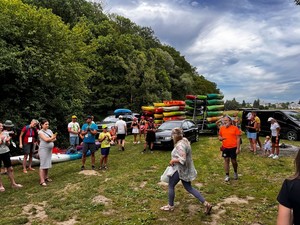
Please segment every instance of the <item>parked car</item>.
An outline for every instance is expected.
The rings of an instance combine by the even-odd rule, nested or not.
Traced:
[[[172,129],[178,127],[183,129],[184,135],[190,142],[196,142],[199,140],[199,136],[198,127],[192,120],[187,119],[185,120],[173,120],[167,121],[160,125],[157,130],[156,133],[156,139],[154,143],[154,148],[161,148],[172,149],[174,145],[173,140],[171,136]]]
[[[261,122],[261,133],[260,131],[261,136],[263,136],[270,135],[271,131],[270,130],[270,124],[268,121],[268,117],[273,117],[279,124],[281,128],[280,132],[281,138],[285,138],[289,140],[299,140],[300,138],[300,112],[292,110],[262,110],[245,109],[243,110],[242,123],[242,129],[246,131],[245,127],[248,123],[247,118],[247,114],[252,111],[256,111],[257,112],[257,116],[260,118]]]
[[[107,125],[107,128],[109,132],[111,128],[111,127],[115,125],[115,123],[120,119],[114,115],[111,115],[106,117],[101,121],[96,123],[98,127],[98,132],[102,132],[102,125]],[[131,128],[131,124],[133,120],[134,117],[137,117],[138,119],[139,114],[137,113],[133,113],[135,114],[129,114],[123,115],[123,120],[126,122],[127,126],[127,130],[128,134],[131,134],[132,130]]]

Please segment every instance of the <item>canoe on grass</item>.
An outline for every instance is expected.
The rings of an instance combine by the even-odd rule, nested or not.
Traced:
[[[208,117],[221,116],[223,115],[224,111],[207,111],[207,115]]]
[[[164,117],[176,116],[185,115],[185,111],[174,111],[172,112],[165,112],[163,113]]]
[[[57,153],[53,153],[51,159],[52,163],[57,163],[69,161],[79,159],[83,158],[82,157],[82,152],[75,152],[77,153],[67,154]],[[17,164],[21,164],[23,163],[24,155],[18,155],[20,156],[15,156],[11,157],[11,160],[13,165]],[[33,156],[32,161],[32,165],[35,166],[40,164],[40,160],[38,158],[34,158]],[[88,156],[91,154],[89,150],[87,153],[87,157]],[[28,158],[27,161],[28,163]]]
[[[172,116],[168,117],[164,117],[163,120],[163,121],[176,120],[182,120],[186,119],[186,116]]]
[[[207,110],[212,111],[217,111],[224,110],[224,105],[213,105],[211,106],[207,106]]]
[[[168,101],[164,101],[163,103],[167,106],[172,106],[185,105],[185,101],[179,100],[172,100]]]
[[[207,99],[223,99],[224,95],[215,93],[211,93],[213,94],[207,94]]]
[[[223,105],[224,104],[224,100],[218,99],[209,99],[211,100],[207,100],[207,104],[210,105]]]

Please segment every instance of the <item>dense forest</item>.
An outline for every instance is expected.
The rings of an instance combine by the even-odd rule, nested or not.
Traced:
[[[0,0],[0,73],[1,85],[0,90],[1,96],[0,121],[11,120],[18,126],[28,123],[31,119],[44,117],[50,119],[52,127],[60,131],[65,130],[71,115],[76,114],[83,121],[84,115],[93,114],[97,120],[117,108],[129,108],[135,111],[139,112],[142,105],[146,105],[171,99],[184,99],[186,94],[196,94],[219,93],[216,84],[207,80],[195,70],[177,50],[160,42],[151,28],[138,25],[126,18],[113,14],[108,15],[104,13],[101,5],[83,0]]]

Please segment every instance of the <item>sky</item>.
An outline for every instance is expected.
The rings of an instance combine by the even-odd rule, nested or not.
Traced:
[[[100,0],[103,4],[105,13],[115,13],[123,16],[140,26],[151,27],[155,34],[162,44],[170,45],[180,52],[191,65],[196,68],[198,73],[202,75],[208,80],[215,83],[223,94],[226,101],[235,99],[239,102],[253,103],[258,98],[261,103],[300,102],[300,94],[300,6],[295,5],[294,0],[158,0]]]

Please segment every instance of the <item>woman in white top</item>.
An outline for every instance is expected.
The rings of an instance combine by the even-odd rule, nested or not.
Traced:
[[[280,126],[276,120],[274,118],[270,117],[267,119],[269,120],[267,121],[271,123],[270,129],[271,131],[271,135],[272,149],[271,154],[269,156],[270,158],[277,159],[279,158],[279,151],[280,133]]]

